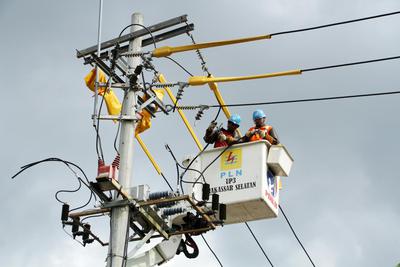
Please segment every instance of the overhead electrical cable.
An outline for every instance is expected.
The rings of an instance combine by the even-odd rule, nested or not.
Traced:
[[[271,267],[273,267],[273,265],[271,261],[267,255],[263,248],[254,234],[252,230],[247,222],[245,222],[245,224],[250,232],[252,236],[256,242],[262,252],[269,263]]]
[[[166,58],[173,62],[188,74],[188,75],[193,76],[195,76],[190,72],[178,62],[174,59],[170,57],[164,57]]]
[[[204,49],[213,47],[217,47],[248,42],[251,42],[261,40],[270,39],[274,36],[289,34],[320,29],[330,27],[357,22],[374,19],[400,14],[400,11],[396,11],[394,12],[387,13],[371,16],[349,20],[333,23],[310,27],[286,31],[277,32],[270,34],[256,36],[236,39],[209,42],[187,45],[171,47],[172,46],[165,46],[154,49],[151,53],[153,57],[157,57],[157,58],[170,56],[171,54],[201,49]]]
[[[282,206],[280,205],[279,204],[279,208],[283,215],[293,234],[303,250],[308,258],[313,267],[315,267],[315,265],[311,258],[309,254],[298,237],[291,224],[289,220],[283,210]]]
[[[370,60],[368,60],[355,62],[340,64],[326,66],[320,67],[310,68],[306,69],[302,69],[301,72],[306,72],[322,70],[327,69],[344,67],[356,65],[372,63],[377,62],[392,60],[400,59],[400,56],[395,56],[391,57],[381,58]]]
[[[93,196],[96,202],[97,201],[97,197],[96,196],[89,185],[89,181],[85,173],[80,166],[72,162],[60,159],[61,158],[48,158],[46,159],[30,163],[21,167],[21,170],[11,177],[13,179],[20,174],[26,170],[36,165],[46,162],[60,162],[64,163],[71,172],[73,172],[79,183],[78,188],[74,190],[60,190],[55,193],[55,197],[57,201],[64,204],[65,202],[60,200],[58,197],[59,192],[60,193],[71,193],[79,191],[82,183],[89,189],[91,194],[90,195],[89,200],[83,205],[76,208],[69,210],[72,211],[77,210],[87,206],[91,201]],[[75,167],[84,175],[86,182],[72,169],[70,165],[74,166]]]
[[[365,97],[382,96],[389,95],[400,94],[400,91],[390,91],[386,92],[382,92],[362,94],[336,96],[328,97],[313,98],[305,99],[283,100],[263,102],[241,103],[234,104],[218,105],[208,105],[186,106],[180,106],[176,109],[189,110],[193,110],[201,107],[206,106],[210,108],[231,107],[235,107],[256,106],[267,105],[284,104],[295,103],[306,102],[310,102],[325,101],[342,99],[361,98]]]
[[[293,30],[278,32],[270,34],[271,38],[273,36],[288,34],[301,32],[315,30],[330,27],[342,25],[352,23],[358,22],[366,20],[370,20],[384,17],[389,16],[400,14],[400,11],[396,11],[394,12],[386,13],[372,16],[364,17],[356,19],[343,21],[334,23],[327,24],[311,27]]]
[[[185,174],[190,168],[194,161],[207,149],[210,144],[208,142],[207,145],[191,160],[188,165],[180,176],[181,182],[181,188],[183,192],[182,184],[183,178]],[[213,122],[216,122],[219,116],[222,109],[223,108],[219,108],[217,113],[214,119],[213,118]],[[202,172],[201,175],[203,175]],[[204,180],[204,175],[203,178]]]
[[[203,240],[207,246],[214,256],[215,258],[218,262],[221,267],[223,267],[223,266],[220,260],[216,254],[210,246],[203,235],[202,233],[201,236]]]
[[[199,76],[195,76],[189,77],[187,83],[192,86],[199,86],[214,82],[228,82],[248,80],[261,79],[277,77],[281,76],[298,75],[302,74],[304,72],[316,71],[321,70],[335,68],[350,66],[355,65],[365,64],[391,60],[399,59],[400,56],[395,56],[391,57],[381,58],[376,59],[363,61],[353,62],[341,64],[331,65],[319,67],[304,69],[297,69],[286,71],[277,72],[245,76],[218,77]]]

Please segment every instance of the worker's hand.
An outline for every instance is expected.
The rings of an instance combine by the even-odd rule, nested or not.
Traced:
[[[215,129],[214,128],[217,126],[217,122],[216,121],[212,121],[208,127],[207,130],[211,131]]]
[[[272,143],[271,141],[272,145],[277,145],[278,143],[277,139],[276,139],[272,137]]]
[[[255,130],[250,131],[246,132],[246,137],[250,138],[252,136],[255,134]]]
[[[232,145],[232,144],[236,143],[236,139],[235,138],[231,136],[227,136],[226,138],[226,142],[228,145]]]
[[[264,131],[260,129],[255,129],[254,131],[255,133],[253,134],[256,134],[263,139],[264,139],[266,135],[265,131]]]
[[[225,134],[221,133],[220,133],[218,137],[219,140],[221,141],[225,141],[227,138]]]

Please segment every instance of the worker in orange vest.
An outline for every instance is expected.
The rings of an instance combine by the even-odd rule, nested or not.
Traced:
[[[240,125],[241,119],[239,115],[233,114],[228,120],[227,125],[227,129],[222,128],[216,129],[217,122],[213,121],[209,126],[206,131],[204,138],[203,138],[205,142],[210,144],[214,143],[214,148],[225,147],[231,145],[236,144],[240,138],[236,130],[237,130]]]
[[[272,126],[268,125],[265,124],[266,120],[266,116],[263,110],[257,110],[253,112],[253,120],[255,124],[255,126],[251,127],[247,132],[244,138],[246,142],[247,141],[267,140],[271,145],[275,145],[280,143],[279,142],[277,135]]]

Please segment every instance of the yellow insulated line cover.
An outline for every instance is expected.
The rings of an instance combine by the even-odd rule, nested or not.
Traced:
[[[276,77],[280,76],[297,75],[301,74],[303,72],[300,70],[291,70],[289,71],[279,72],[248,76],[228,77],[215,77],[199,76],[195,76],[189,77],[188,83],[192,86],[198,86],[203,85],[207,83],[218,82],[227,82],[238,81],[247,80],[258,79]]]
[[[222,46],[235,44],[254,41],[266,39],[270,39],[272,35],[259,35],[261,36],[256,36],[252,37],[236,39],[221,41],[194,44],[190,45],[172,47],[168,46],[166,46],[154,49],[152,53],[152,56],[157,58],[161,57],[165,57],[175,53],[194,50]]]

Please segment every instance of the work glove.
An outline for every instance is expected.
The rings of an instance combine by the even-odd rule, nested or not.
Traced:
[[[266,135],[265,131],[261,130],[257,130],[259,131],[257,132],[262,139],[263,139],[267,136]]]
[[[246,137],[250,138],[252,136],[255,134],[255,130],[250,131],[246,132]]]
[[[217,126],[217,122],[216,121],[212,121],[208,127],[207,130],[211,131],[215,129],[214,128]]]
[[[227,137],[225,134],[221,133],[220,133],[218,137],[219,141],[226,141]]]

